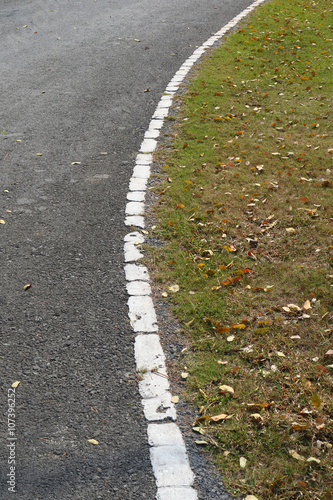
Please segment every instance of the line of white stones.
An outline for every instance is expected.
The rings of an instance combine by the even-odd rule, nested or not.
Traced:
[[[165,357],[159,338],[157,320],[151,293],[147,268],[137,262],[144,256],[137,247],[144,242],[144,235],[137,230],[126,235],[124,247],[125,257],[125,274],[127,282],[129,316],[132,328],[137,335],[135,341],[135,356],[137,369],[142,376],[139,386],[145,416],[148,422],[148,440],[151,447],[150,452],[152,466],[157,486],[157,500],[197,500],[197,493],[193,486],[194,475],[191,469],[183,438],[179,428],[174,422],[176,418],[176,410],[172,402],[168,379],[156,373],[167,375]],[[168,85],[156,109],[137,156],[127,198],[125,225],[144,229],[145,197],[152,161],[152,154],[156,148],[159,135],[175,94],[190,70],[207,49],[215,43],[256,7],[267,0],[257,0],[211,37],[189,57],[176,73]]]

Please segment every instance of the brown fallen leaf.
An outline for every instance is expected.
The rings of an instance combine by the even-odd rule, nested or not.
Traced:
[[[25,291],[31,287],[32,287],[32,284],[28,284],[24,286],[23,289]]]
[[[218,422],[222,420],[226,420],[231,418],[233,417],[233,413],[232,415],[222,414],[218,414],[220,415],[217,415],[210,417],[210,421],[211,420],[215,422]]]

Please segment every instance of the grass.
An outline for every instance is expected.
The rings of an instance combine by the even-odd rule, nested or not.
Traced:
[[[181,363],[188,367],[187,399],[199,409],[200,418],[194,423],[194,439],[208,443],[231,494],[251,494],[260,499],[333,499],[332,471],[333,413],[332,392],[332,350],[333,256],[333,142],[332,131],[333,59],[332,5],[328,0],[306,1],[273,0],[259,8],[201,64],[184,95],[178,97],[178,109],[169,120],[169,134],[155,157],[161,169],[154,190],[159,199],[152,210],[158,221],[151,233],[165,243],[148,251],[150,271],[167,295],[191,347]],[[168,286],[179,285],[178,293],[168,292]]]

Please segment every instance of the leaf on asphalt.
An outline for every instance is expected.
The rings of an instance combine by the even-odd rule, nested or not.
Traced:
[[[0,224],[4,224],[3,225],[6,223],[5,220],[1,219],[0,220]]]
[[[38,156],[42,156],[44,154],[40,153],[35,154]]]
[[[10,386],[13,388],[17,388],[19,386],[20,382],[21,381],[16,381]]]
[[[98,445],[99,443],[97,440],[93,439],[88,439],[88,441],[89,443],[94,445]]]
[[[178,285],[175,285],[168,287],[168,290],[173,293],[177,293],[179,291],[179,287]]]
[[[299,461],[304,461],[306,460],[305,457],[304,457],[300,455],[294,450],[289,450],[289,454],[295,459]]]
[[[218,415],[212,416],[210,419],[215,422],[218,422],[222,420],[227,420],[233,417],[233,414],[230,415],[226,414],[220,414]]]
[[[234,390],[231,386],[225,385],[221,385],[220,387],[219,385],[220,393],[228,393],[233,395],[234,394]]]
[[[317,409],[319,408],[322,402],[321,399],[317,393],[314,393],[312,396],[311,401],[312,405]]]
[[[142,40],[138,39],[134,39],[135,42],[140,42]]]
[[[171,402],[175,404],[179,402],[179,396],[174,396],[171,398]]]
[[[81,164],[81,162],[75,161],[70,163],[73,165],[77,165]]]
[[[23,289],[25,291],[31,287],[32,287],[32,284],[28,284],[24,286]]]
[[[240,457],[239,461],[240,465],[241,468],[245,468],[246,466],[247,461],[244,457]]]
[[[105,152],[100,152],[101,155],[106,155],[109,153]]]

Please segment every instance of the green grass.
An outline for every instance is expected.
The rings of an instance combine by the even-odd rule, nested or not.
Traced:
[[[187,397],[206,418],[196,423],[203,434],[198,438],[206,440],[231,494],[254,494],[258,499],[332,499],[332,415],[332,357],[324,354],[332,348],[333,260],[333,138],[332,134],[333,54],[332,3],[324,0],[314,2],[274,0],[260,7],[201,64],[184,95],[178,98],[182,110],[173,114],[169,124],[169,134],[156,155],[161,172],[154,188],[159,201],[151,210],[158,222],[152,233],[164,242],[163,246],[149,249],[149,267],[159,285],[167,292],[170,285],[178,284],[180,291],[167,295],[191,347],[181,363],[188,366]],[[233,416],[216,422],[209,418],[220,413]],[[234,396],[220,390],[221,384],[234,388]],[[240,467],[240,457],[247,458],[246,467]]]

